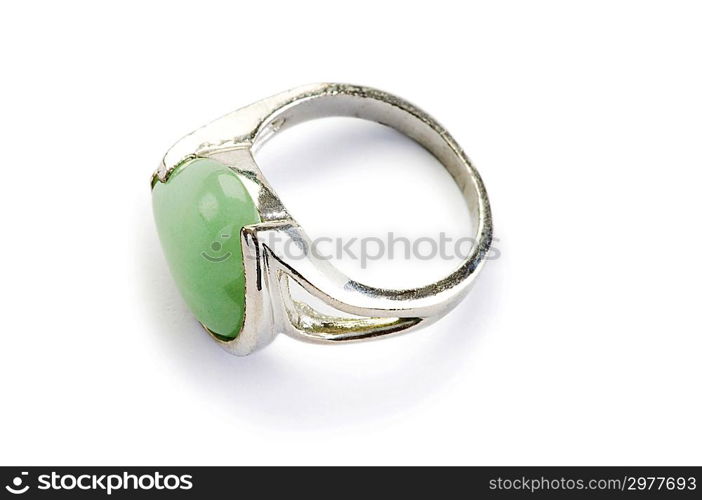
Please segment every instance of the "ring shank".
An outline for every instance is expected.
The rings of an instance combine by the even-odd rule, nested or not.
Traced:
[[[331,117],[350,117],[373,121],[392,128],[417,142],[435,156],[451,175],[461,191],[467,203],[473,227],[477,227],[479,223],[480,206],[482,183],[466,155],[449,134],[433,119],[417,108],[406,102],[381,92],[368,93],[367,89],[364,93],[325,93],[304,97],[285,106],[270,115],[254,137],[252,147],[254,152],[260,149],[274,134],[301,123],[315,119]]]
[[[467,204],[472,225],[475,230],[475,244],[466,258],[456,271],[445,278],[427,286],[405,290],[390,290],[367,286],[351,281],[354,287],[377,296],[399,301],[411,299],[415,302],[425,299],[433,303],[445,301],[455,303],[464,295],[459,291],[467,287],[483,262],[492,240],[492,222],[488,197],[481,178],[462,149],[448,132],[432,117],[407,101],[377,89],[340,84],[322,84],[310,90],[300,90],[294,97],[289,97],[271,110],[251,137],[253,151],[260,149],[273,135],[293,126],[314,119],[329,117],[353,117],[377,122],[395,129],[420,144],[437,158],[450,174],[460,189]]]

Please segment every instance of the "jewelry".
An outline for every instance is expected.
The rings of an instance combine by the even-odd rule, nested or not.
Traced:
[[[324,83],[300,87],[260,101],[229,114],[185,136],[168,151],[151,181],[154,213],[161,243],[174,279],[194,315],[217,342],[233,354],[246,355],[268,344],[279,331],[301,340],[328,343],[363,340],[404,332],[424,326],[443,316],[466,295],[483,264],[492,240],[492,220],[487,194],[479,174],[451,135],[430,116],[405,100],[375,89],[353,85]],[[366,286],[347,277],[327,261],[309,252],[310,240],[288,212],[263,175],[252,156],[272,135],[307,120],[331,116],[350,116],[375,121],[398,130],[425,147],[445,166],[465,196],[476,231],[475,243],[466,259],[449,275],[432,284],[418,288],[395,290]],[[337,316],[322,314],[306,301],[291,297],[290,281],[341,313]],[[282,244],[300,249],[305,258],[288,259],[276,250]]]

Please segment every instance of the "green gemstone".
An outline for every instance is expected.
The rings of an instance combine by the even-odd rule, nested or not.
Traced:
[[[259,215],[251,197],[236,174],[226,166],[212,159],[198,158],[181,165],[172,172],[166,183],[156,182],[152,190],[153,208],[159,236],[170,270],[181,293],[197,319],[211,331],[221,336],[231,338],[236,337],[242,327],[245,310],[245,285],[240,233],[243,226],[260,222]]]

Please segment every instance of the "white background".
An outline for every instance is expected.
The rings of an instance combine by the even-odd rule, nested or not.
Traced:
[[[701,464],[702,366],[700,191],[702,186],[702,11],[698,2],[589,1],[585,2],[196,2],[47,2],[4,3],[0,13],[0,99],[2,251],[2,333],[0,339],[0,463],[8,464]],[[426,329],[397,339],[346,346],[314,346],[280,336],[270,347],[245,359],[227,355],[201,331],[177,293],[162,256],[152,220],[148,178],[167,148],[183,134],[233,109],[294,86],[319,80],[371,85],[405,97],[437,117],[462,144],[482,174],[492,201],[499,259],[489,262],[469,297],[445,319]],[[338,120],[302,126],[274,140],[258,159],[289,209],[313,235],[450,232],[459,235],[467,217],[457,191],[444,171],[416,145],[377,125]],[[339,263],[355,278],[373,284],[438,279],[446,262],[394,262],[361,268],[356,261]]]

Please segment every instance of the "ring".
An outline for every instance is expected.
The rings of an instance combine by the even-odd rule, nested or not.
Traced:
[[[187,135],[169,149],[151,180],[153,208],[158,234],[170,271],[183,297],[199,322],[220,345],[235,355],[246,355],[265,346],[279,333],[310,342],[333,343],[371,339],[413,330],[439,319],[459,303],[470,288],[483,265],[492,241],[492,218],[487,194],[480,176],[456,141],[437,121],[409,102],[380,90],[345,84],[324,83],[304,86],[272,96],[224,116]],[[392,127],[423,146],[443,164],[458,185],[467,203],[475,233],[474,244],[465,259],[451,274],[427,286],[396,290],[367,286],[346,276],[327,261],[307,251],[311,241],[280,200],[256,164],[253,154],[273,135],[307,120],[335,116],[358,117]],[[337,311],[339,315],[319,312],[309,301],[291,295],[290,285],[296,283],[310,297]],[[305,258],[288,259],[278,250],[280,241],[300,250]]]

